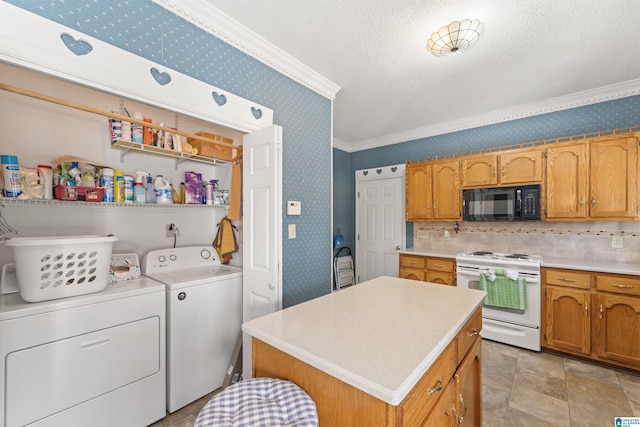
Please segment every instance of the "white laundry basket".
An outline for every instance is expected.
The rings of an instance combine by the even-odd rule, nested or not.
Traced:
[[[57,237],[40,237],[10,238],[5,241],[5,245],[13,247],[18,285],[22,299],[28,302],[36,302],[97,292],[101,291],[107,286],[113,243],[119,239],[114,236],[85,235],[83,236]]]

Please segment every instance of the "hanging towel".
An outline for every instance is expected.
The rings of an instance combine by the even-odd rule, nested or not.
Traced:
[[[524,278],[520,278],[513,280],[507,277],[504,269],[495,269],[495,280],[491,281],[484,272],[480,274],[480,284],[479,288],[487,292],[487,296],[484,301],[484,305],[524,310],[526,309],[526,282]]]
[[[213,246],[216,250],[222,263],[227,265],[233,256],[231,254],[238,251],[238,246],[235,233],[235,228],[229,218],[225,216],[218,225],[218,230],[213,243]]]

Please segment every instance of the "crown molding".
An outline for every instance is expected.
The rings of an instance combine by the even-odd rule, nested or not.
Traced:
[[[633,96],[640,94],[640,78],[595,89],[575,93],[538,102],[492,112],[419,128],[375,138],[350,143],[341,140],[341,145],[345,144],[349,149],[344,151],[352,152],[365,150],[454,132],[540,115]]]
[[[341,88],[312,69],[286,53],[207,2],[200,0],[151,0],[155,3],[188,21],[232,46],[302,85],[327,98],[334,100],[337,93]]]
[[[351,152],[351,145],[345,141],[334,137],[333,140],[333,148],[339,149],[346,152]]]

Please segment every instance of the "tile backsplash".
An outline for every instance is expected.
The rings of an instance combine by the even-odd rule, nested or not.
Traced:
[[[552,257],[558,257],[591,261],[604,261],[634,263],[640,263],[640,223],[630,222],[536,222],[521,223],[499,222],[491,223],[459,222],[459,233],[454,232],[454,223],[416,222],[413,226],[413,247],[417,249],[432,250],[445,250],[449,252],[460,252],[468,250],[482,250],[496,252],[533,254]],[[612,240],[613,236],[622,237],[623,248],[612,248]],[[450,239],[445,239],[445,231],[449,231]],[[424,238],[425,230],[429,238]]]

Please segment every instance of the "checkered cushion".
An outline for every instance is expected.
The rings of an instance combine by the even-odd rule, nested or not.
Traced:
[[[314,402],[307,393],[295,384],[289,381],[270,378],[255,378],[243,380],[230,386],[212,398],[199,413],[194,427],[319,427],[316,406]]]

